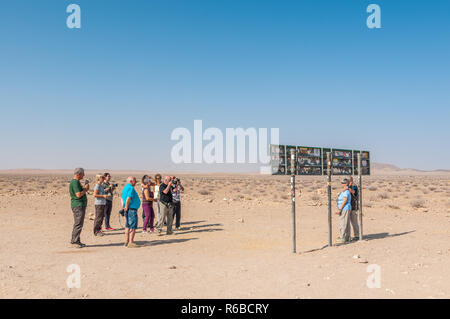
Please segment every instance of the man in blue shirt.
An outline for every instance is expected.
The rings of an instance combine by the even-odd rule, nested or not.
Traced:
[[[136,178],[132,176],[127,178],[127,184],[124,188],[122,192],[122,205],[126,215],[125,236],[126,237],[125,246],[129,248],[134,248],[139,246],[134,242],[135,232],[137,228],[138,221],[137,212],[141,204],[141,202],[137,193],[134,188],[136,184]]]
[[[340,236],[337,240],[337,242],[342,243],[350,241],[350,225],[351,203],[351,194],[348,189],[348,180],[346,179],[341,180],[342,192],[339,194],[337,202],[338,210],[337,214],[339,215]]]

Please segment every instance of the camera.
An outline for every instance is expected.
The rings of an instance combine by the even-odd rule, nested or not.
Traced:
[[[112,184],[113,187],[118,187],[118,184]]]
[[[85,185],[87,185],[91,182],[90,181],[86,179],[85,181]]]
[[[172,184],[175,185],[177,185],[179,181],[179,178],[175,177],[172,179]]]
[[[119,209],[119,213],[121,216],[125,216],[125,211],[126,210],[122,209],[120,211]]]

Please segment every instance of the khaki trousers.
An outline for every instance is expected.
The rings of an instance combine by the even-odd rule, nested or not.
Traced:
[[[351,234],[350,223],[353,229],[355,237],[359,237],[359,228],[357,216],[357,211],[346,210],[342,210],[341,214],[339,218],[340,236],[340,238],[346,240],[344,241],[349,241],[350,239]]]
[[[359,237],[359,231],[358,214],[358,210],[352,210],[350,214],[350,221],[353,229],[354,237]],[[350,232],[349,230],[349,234],[350,236]]]
[[[161,232],[164,224],[164,219],[166,219],[167,227],[167,234],[171,234],[172,233],[173,213],[173,207],[170,208],[161,202],[160,203],[160,216],[157,223],[155,227],[156,227],[159,232]]]

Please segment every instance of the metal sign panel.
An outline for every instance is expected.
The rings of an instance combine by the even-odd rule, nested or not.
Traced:
[[[287,175],[291,174],[291,160],[290,162],[291,151],[294,151],[295,161],[295,175],[326,175],[327,165],[326,159],[327,151],[331,153],[332,175],[357,175],[357,154],[361,152],[361,159],[362,175],[370,175],[370,153],[366,151],[343,149],[313,147],[285,145],[275,145],[271,144],[270,149],[272,175]]]

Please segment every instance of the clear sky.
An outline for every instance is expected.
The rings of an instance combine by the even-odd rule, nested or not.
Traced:
[[[372,161],[422,169],[450,168],[450,0],[421,1],[380,1],[334,0],[330,1],[210,0],[148,0],[144,1],[62,0],[1,0],[0,5],[0,145],[2,152],[0,168],[62,168],[159,169],[171,166],[170,151],[175,142],[170,140],[171,131],[178,126],[193,129],[193,120],[202,119],[204,127],[280,128],[280,143],[285,144],[338,147],[371,150]],[[382,29],[368,29],[366,8],[371,2],[381,6]],[[66,8],[71,2],[81,6],[81,29],[68,29]]]

